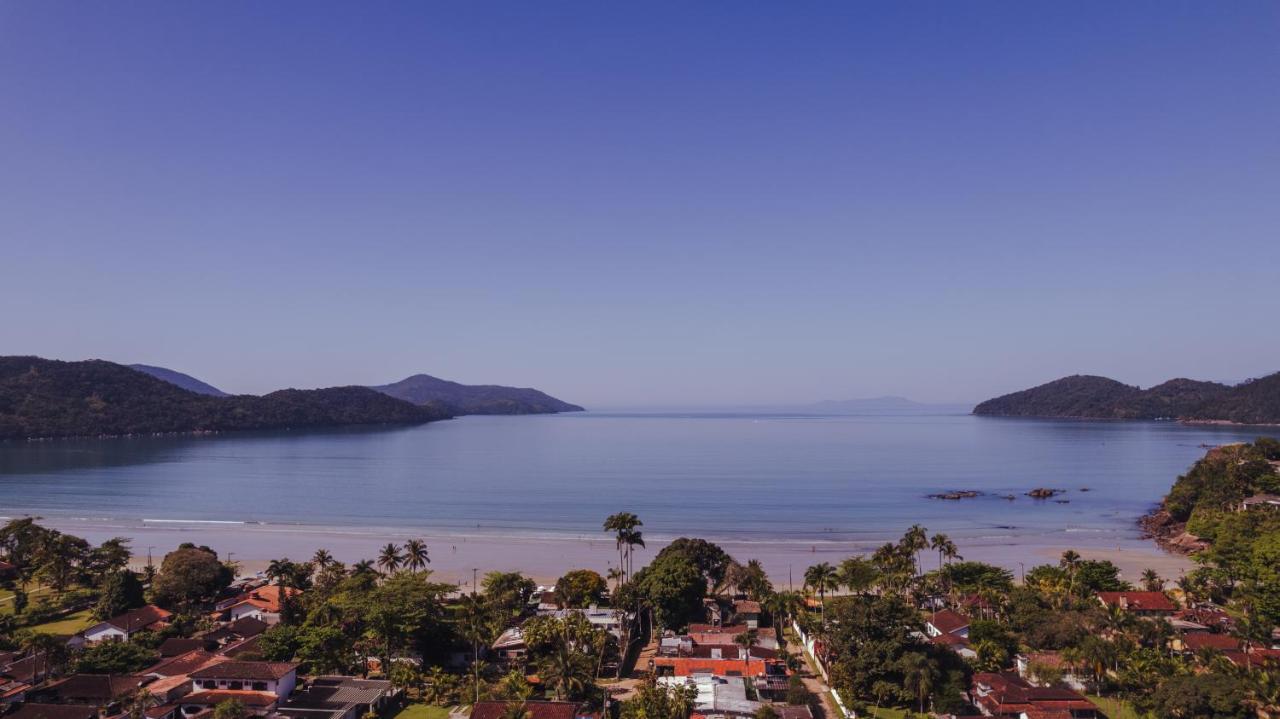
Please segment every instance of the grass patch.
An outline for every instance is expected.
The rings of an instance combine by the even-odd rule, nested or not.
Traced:
[[[1106,698],[1088,694],[1088,699],[1099,707],[1109,719],[1146,719],[1147,715],[1139,714],[1128,701],[1114,698]]]
[[[395,715],[394,719],[448,719],[449,715],[449,708],[423,703],[413,703],[408,705],[397,714]]]
[[[70,635],[82,631],[95,623],[91,615],[91,610],[86,609],[67,616],[61,619],[43,624],[31,626],[32,631],[61,635]]]
[[[873,707],[867,709],[867,716],[873,719],[905,719],[908,715],[906,711],[901,709],[887,708],[881,708],[877,710]]]

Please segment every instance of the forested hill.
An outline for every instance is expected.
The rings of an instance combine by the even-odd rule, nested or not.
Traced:
[[[421,406],[396,399],[363,387],[341,387],[313,390],[282,390],[261,396],[243,395],[220,397],[197,394],[123,365],[100,360],[65,362],[32,357],[0,356],[0,439],[38,438],[318,427],[377,424],[413,424],[449,418],[452,413],[438,404]]]
[[[378,386],[371,388],[388,395],[417,404],[438,402],[454,409],[457,414],[540,414],[583,411],[583,407],[565,402],[535,389],[511,387],[496,385],[466,385],[422,374],[418,374],[388,385]]]
[[[992,416],[1104,419],[1150,419],[1173,418],[1194,421],[1216,421],[1255,424],[1280,423],[1280,372],[1235,386],[1178,378],[1144,390],[1105,377],[1078,375],[1063,378],[1032,388],[985,401],[974,408],[973,414]]]
[[[166,368],[141,364],[133,364],[129,367],[198,394],[214,396],[229,396],[227,393],[187,374]]]

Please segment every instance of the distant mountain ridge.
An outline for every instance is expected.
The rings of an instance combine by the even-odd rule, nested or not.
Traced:
[[[165,381],[192,392],[208,396],[223,397],[230,396],[229,394],[192,376],[166,368],[141,364],[130,364],[130,368],[147,374],[151,376]]]
[[[289,429],[378,424],[418,424],[452,417],[451,411],[439,404],[415,405],[363,387],[339,387],[311,390],[286,389],[261,396],[241,395],[220,397],[199,394],[127,366],[101,360],[66,362],[27,356],[0,357],[0,439],[112,436],[264,429]]]
[[[1177,378],[1144,390],[1106,377],[1083,375],[1074,375],[982,402],[973,409],[973,414],[989,416],[1100,419],[1176,419],[1201,422],[1226,422],[1244,424],[1280,424],[1280,372],[1232,386],[1219,383]]]
[[[438,402],[452,409],[458,414],[485,415],[538,414],[584,411],[583,407],[565,402],[535,389],[511,387],[498,385],[466,385],[423,374],[416,374],[394,383],[370,388],[387,395],[416,404]]]
[[[960,404],[928,403],[919,402],[900,396],[883,396],[879,397],[839,400],[826,400],[807,405],[805,409],[823,413],[836,414],[887,413],[913,413],[947,411],[960,411],[968,406]]]

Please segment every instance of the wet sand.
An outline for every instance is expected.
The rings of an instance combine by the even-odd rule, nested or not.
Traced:
[[[604,574],[617,563],[617,550],[609,534],[547,536],[439,533],[356,527],[342,528],[241,524],[171,522],[158,524],[48,518],[41,523],[97,543],[114,536],[131,537],[136,567],[146,565],[148,547],[157,565],[165,553],[186,542],[209,546],[240,565],[242,574],[260,573],[271,559],[308,560],[318,547],[326,549],[338,560],[348,563],[377,557],[379,548],[389,542],[400,544],[413,537],[427,541],[435,579],[469,586],[474,568],[480,576],[489,571],[519,571],[545,585],[567,570],[587,567]],[[1095,538],[1087,534],[1027,534],[1021,537],[958,542],[959,553],[966,559],[983,561],[1005,567],[1016,575],[1038,564],[1056,563],[1063,550],[1074,549],[1087,559],[1108,559],[1119,566],[1124,578],[1135,582],[1144,569],[1151,568],[1170,580],[1195,566],[1189,559],[1164,552],[1151,541],[1140,539],[1135,535],[1118,540],[1113,536]],[[870,554],[877,546],[897,538],[887,536],[878,540],[814,542],[712,539],[740,561],[759,559],[777,588],[800,587],[805,568],[819,562],[835,563],[854,554]],[[647,547],[635,549],[635,565],[647,563],[667,542],[651,538]],[[936,566],[937,554],[926,550],[921,557],[926,570]]]

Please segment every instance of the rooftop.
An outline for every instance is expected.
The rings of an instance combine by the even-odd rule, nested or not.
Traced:
[[[194,671],[189,675],[194,679],[224,679],[269,681],[278,680],[297,670],[298,664],[289,662],[243,661],[229,660]]]

